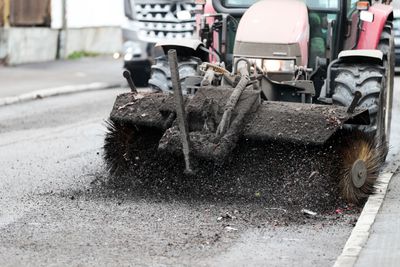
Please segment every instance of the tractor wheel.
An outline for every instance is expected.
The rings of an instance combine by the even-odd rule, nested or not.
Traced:
[[[356,91],[360,91],[363,96],[357,106],[369,109],[371,121],[370,125],[362,126],[358,126],[357,129],[373,135],[378,139],[377,146],[384,146],[387,151],[390,134],[391,117],[393,93],[394,71],[394,40],[390,24],[388,22],[382,33],[378,48],[384,53],[383,63],[383,67],[378,65],[374,65],[366,63],[358,64],[341,64],[337,69],[333,98],[333,103],[338,105],[349,106],[353,99]]]
[[[171,74],[168,59],[165,55],[156,59],[156,63],[152,66],[151,77],[149,81],[149,86],[153,89],[167,93],[171,93],[173,89],[172,87]],[[185,81],[187,77],[196,75],[198,67],[201,63],[200,59],[196,57],[190,57],[188,58],[178,58],[178,64],[179,74],[183,92],[186,93]]]
[[[394,44],[391,24],[387,23],[382,34],[378,48],[384,53],[383,65],[378,65],[365,63],[355,64],[348,63],[340,64],[336,70],[336,77],[334,81],[334,86],[333,103],[338,105],[349,106],[353,99],[356,91],[362,92],[362,97],[359,102],[358,106],[369,110],[371,122],[369,125],[359,126],[353,126],[341,145],[343,171],[340,176],[339,186],[342,193],[343,198],[352,203],[359,203],[369,195],[373,190],[373,185],[379,172],[380,167],[384,161],[388,152],[388,145],[390,130],[392,104],[394,72]]]
[[[356,91],[360,91],[362,93],[362,97],[358,103],[358,107],[367,108],[369,111],[371,121],[370,125],[364,125],[356,126],[357,129],[373,135],[381,135],[382,130],[381,125],[381,121],[384,120],[385,114],[384,106],[380,105],[381,99],[380,101],[381,92],[384,91],[384,70],[380,65],[362,64],[341,64],[337,69],[337,75],[334,81],[335,87],[334,86],[333,104],[349,107],[355,95]]]

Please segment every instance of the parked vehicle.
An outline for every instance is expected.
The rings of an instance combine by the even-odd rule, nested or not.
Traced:
[[[141,86],[146,85],[150,77],[151,66],[154,58],[162,53],[154,49],[154,44],[160,41],[177,38],[191,38],[195,29],[195,17],[191,12],[195,7],[193,0],[180,0],[176,1],[164,0],[124,0],[125,15],[126,19],[122,27],[124,46],[123,44],[124,67],[132,73],[133,79],[136,85]]]

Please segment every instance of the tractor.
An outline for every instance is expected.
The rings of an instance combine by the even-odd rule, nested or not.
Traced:
[[[287,148],[286,155],[297,153],[307,155],[311,147],[312,155],[321,155],[317,148],[333,157],[315,157],[315,161],[340,165],[333,175],[340,197],[351,203],[360,203],[371,193],[380,168],[388,152],[392,104],[394,72],[393,9],[390,3],[373,1],[335,0],[198,0],[196,10],[198,39],[177,39],[158,43],[156,47],[163,50],[165,55],[156,59],[148,85],[156,92],[147,95],[138,94],[130,74],[124,73],[133,92],[118,96],[111,113],[104,147],[105,151],[104,157],[111,174],[118,175],[136,167],[135,158],[143,157],[160,162],[159,158],[168,159],[161,167],[163,173],[172,164],[183,161],[182,173],[200,175],[205,168],[212,169],[207,175],[215,175],[215,165],[222,166],[234,158],[238,160],[228,168],[243,168],[248,172],[269,161],[241,165],[241,158],[258,158],[246,152],[259,150],[268,158],[268,149],[278,143]],[[263,169],[253,174],[261,179],[268,175]],[[325,167],[318,171],[333,173]]]

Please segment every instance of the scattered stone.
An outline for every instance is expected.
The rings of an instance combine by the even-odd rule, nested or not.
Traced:
[[[225,230],[228,232],[234,232],[238,231],[238,229],[228,226],[224,228],[226,229]]]
[[[227,219],[236,219],[236,216],[234,216],[230,214],[227,212],[224,217]]]
[[[317,213],[307,209],[302,209],[301,211],[304,215],[308,216],[313,217],[317,216]]]
[[[226,212],[226,213],[218,217],[217,220],[218,222],[224,220],[224,219],[227,220],[232,220],[237,218],[237,217],[230,214],[231,213]]]
[[[282,208],[265,208],[268,210],[276,210],[281,211],[285,213],[287,213],[287,210]]]
[[[314,179],[318,174],[319,176],[319,172],[318,171],[314,171],[310,174],[309,179]]]
[[[339,208],[335,210],[335,214],[343,214],[343,210]]]

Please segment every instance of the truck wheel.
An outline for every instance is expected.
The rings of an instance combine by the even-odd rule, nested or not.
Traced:
[[[156,63],[152,67],[150,80],[148,81],[150,88],[167,93],[171,93],[173,89],[172,87],[171,74],[168,59],[165,55],[156,59]],[[190,57],[188,58],[178,58],[178,66],[180,79],[183,92],[186,93],[186,88],[185,81],[187,77],[196,75],[198,71],[198,67],[201,63],[200,59],[196,57]]]
[[[145,87],[148,85],[148,81],[150,77],[150,71],[151,71],[149,63],[144,63],[140,65],[140,66],[125,62],[124,64],[124,68],[130,71],[134,84],[139,87]]]

